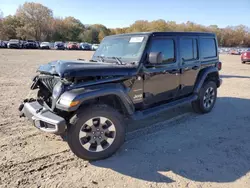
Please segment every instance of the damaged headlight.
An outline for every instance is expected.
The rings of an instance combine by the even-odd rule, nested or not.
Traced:
[[[58,98],[62,92],[63,90],[63,83],[59,81],[54,87],[53,89],[52,96],[54,99]]]

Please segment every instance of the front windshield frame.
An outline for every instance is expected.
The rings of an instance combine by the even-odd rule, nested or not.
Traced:
[[[105,63],[107,61],[117,61],[112,57],[116,57],[119,58],[122,62],[127,63],[129,62],[138,65],[140,62],[146,48],[149,37],[148,35],[144,34],[138,34],[134,35],[116,35],[105,37],[102,41],[98,46],[98,48],[93,55],[93,60],[95,60],[100,61],[100,57],[102,57],[105,59]],[[121,38],[123,39],[126,38],[129,40],[131,40],[131,38],[141,38],[139,37],[143,37],[143,41],[140,43],[142,43],[138,52],[138,56],[137,56],[133,58],[127,58],[123,56],[116,55],[108,56],[102,56],[100,52],[103,50],[103,46],[106,42],[108,40],[113,40]]]

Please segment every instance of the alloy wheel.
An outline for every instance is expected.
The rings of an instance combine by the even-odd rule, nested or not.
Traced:
[[[94,117],[85,122],[81,128],[79,134],[79,140],[82,146],[83,147],[87,150],[91,152],[100,152],[105,150],[114,142],[116,134],[116,129],[112,121],[109,119],[105,117]]]
[[[208,109],[213,105],[215,98],[215,92],[213,88],[211,87],[209,87],[205,92],[203,99],[203,104],[206,109]]]

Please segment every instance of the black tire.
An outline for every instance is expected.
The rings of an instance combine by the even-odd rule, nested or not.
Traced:
[[[202,87],[199,92],[197,100],[192,102],[192,106],[193,110],[197,113],[202,113],[202,114],[210,112],[213,108],[215,104],[217,97],[217,87],[216,83],[212,81],[207,81],[209,82],[204,83]],[[212,88],[214,92],[213,99],[213,101],[208,108],[208,105],[207,108],[204,99],[204,97],[209,88]]]
[[[68,144],[73,153],[80,158],[88,160],[97,160],[104,159],[111,156],[112,155],[121,147],[124,142],[125,136],[125,127],[124,123],[123,118],[119,112],[112,108],[107,106],[106,106],[97,105],[92,107],[86,108],[80,110],[71,118],[70,122],[70,126],[67,134],[67,138]],[[79,136],[81,130],[83,126],[85,126],[87,121],[90,120],[96,117],[104,117],[109,119],[113,124],[115,128],[115,138],[113,138],[113,142],[109,145],[108,143],[108,147],[102,151],[90,151],[84,147],[81,143]],[[99,125],[102,126],[100,122],[102,120],[99,120]],[[92,128],[90,132],[92,133]],[[93,138],[92,136],[91,139]]]
[[[242,61],[242,64],[245,64],[247,62]]]

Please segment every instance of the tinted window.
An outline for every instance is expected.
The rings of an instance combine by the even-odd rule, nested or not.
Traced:
[[[198,58],[197,47],[197,40],[195,39],[188,38],[186,39],[181,39],[180,43],[180,47],[181,57],[185,60],[191,60],[196,59]]]
[[[204,58],[215,57],[216,55],[216,44],[214,39],[210,39],[206,38],[208,39],[202,39],[200,40],[200,44],[201,56]]]
[[[175,57],[174,44],[174,40],[172,39],[154,39],[152,42],[149,52],[161,52],[163,55],[163,63],[170,63],[175,61]]]

